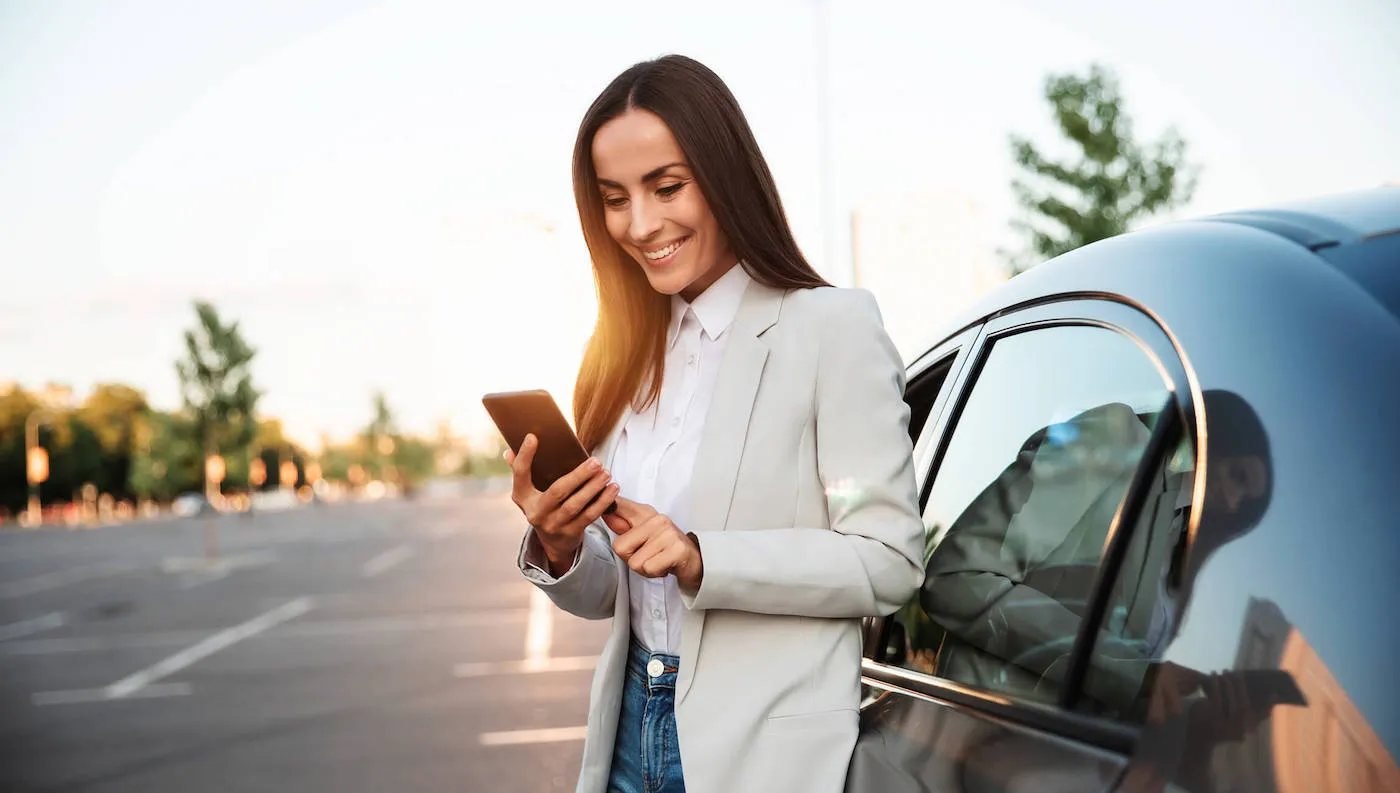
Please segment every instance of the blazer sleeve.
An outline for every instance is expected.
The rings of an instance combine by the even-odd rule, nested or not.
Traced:
[[[595,523],[585,530],[584,539],[573,565],[563,576],[556,578],[549,574],[543,561],[544,555],[532,528],[526,530],[517,559],[517,564],[523,575],[540,589],[561,609],[584,619],[605,619],[613,616],[617,585],[616,558],[606,532]]]
[[[704,564],[702,584],[693,595],[681,594],[691,609],[729,609],[760,613],[829,618],[851,618],[891,614],[909,600],[922,582],[923,526],[918,510],[902,361],[884,329],[874,297],[865,290],[832,290],[844,299],[816,319],[821,343],[814,401],[818,474],[827,499],[831,527],[796,527],[696,533]]]

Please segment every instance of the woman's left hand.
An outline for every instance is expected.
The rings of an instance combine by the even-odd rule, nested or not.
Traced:
[[[637,573],[648,578],[659,578],[674,573],[681,589],[690,594],[697,592],[703,577],[703,563],[699,547],[693,538],[682,531],[667,517],[650,506],[619,497],[616,501],[616,511],[602,517],[610,529],[618,535],[613,544],[614,551]]]

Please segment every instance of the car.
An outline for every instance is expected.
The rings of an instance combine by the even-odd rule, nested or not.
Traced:
[[[217,511],[202,493],[187,492],[179,496],[172,501],[171,510],[174,515],[181,517],[192,517]]]
[[[1264,209],[1169,223],[1084,246],[1010,279],[950,322],[908,367],[906,397],[926,541],[923,585],[910,602],[890,617],[865,620],[859,734],[846,782],[851,793],[910,791],[1400,791],[1400,637],[1400,227],[1400,187],[1384,187]]]

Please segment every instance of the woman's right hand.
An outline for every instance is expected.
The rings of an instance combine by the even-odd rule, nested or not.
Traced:
[[[542,492],[535,489],[531,477],[531,466],[539,443],[531,433],[523,440],[518,456],[507,450],[505,456],[513,471],[512,499],[532,526],[549,562],[550,573],[558,578],[569,570],[587,527],[601,516],[617,497],[619,489],[597,459],[590,458]]]

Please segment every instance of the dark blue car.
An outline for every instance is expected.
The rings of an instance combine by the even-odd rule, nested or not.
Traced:
[[[909,369],[908,400],[926,534],[925,582],[919,594],[891,618],[867,621],[861,735],[850,769],[850,791],[1151,791],[1400,791],[1400,381],[1400,186],[1168,225],[1099,242],[1055,259],[1011,280],[962,316]]]

